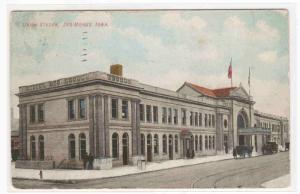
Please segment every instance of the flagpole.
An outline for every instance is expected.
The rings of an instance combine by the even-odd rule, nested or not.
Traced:
[[[251,77],[251,70],[249,65],[249,73],[248,78],[249,92],[249,106],[250,120],[250,127],[253,127],[251,126],[252,122],[251,107],[251,79],[250,81]]]
[[[232,73],[232,56],[231,59],[231,63],[230,61],[231,69],[231,87],[233,87],[232,80],[232,76],[233,78]]]
[[[228,138],[231,136],[232,144],[232,149],[236,148],[235,147],[234,140],[235,139],[234,134],[234,125],[233,110],[233,100],[231,97],[231,130],[229,130],[228,131]],[[232,80],[233,75],[232,74],[232,68],[233,70],[232,65],[232,56],[231,59],[230,63],[231,71],[231,77],[230,75],[231,81],[231,88],[233,87]],[[231,135],[230,136],[230,132],[229,131],[231,131]]]

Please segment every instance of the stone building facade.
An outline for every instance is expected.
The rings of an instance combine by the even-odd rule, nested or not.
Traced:
[[[57,166],[66,161],[81,161],[84,152],[90,153],[97,158],[112,158],[113,166],[135,164],[137,160],[143,158],[149,162],[190,157],[193,153],[197,157],[227,153],[230,153],[234,146],[242,144],[249,144],[255,147],[254,151],[261,152],[261,147],[263,143],[269,140],[275,141],[281,145],[289,141],[289,132],[288,119],[258,112],[254,108],[255,103],[242,86],[237,87],[223,88],[213,90],[186,82],[176,91],[169,90],[141,83],[136,80],[126,78],[121,76],[97,71],[72,77],[26,86],[21,86],[18,92],[20,117],[20,159],[29,160],[53,160]]]

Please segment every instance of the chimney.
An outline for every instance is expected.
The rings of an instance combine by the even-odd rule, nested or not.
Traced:
[[[117,76],[121,76],[122,78],[123,74],[123,68],[121,64],[113,64],[115,65],[111,65],[110,68],[110,74],[117,75]]]

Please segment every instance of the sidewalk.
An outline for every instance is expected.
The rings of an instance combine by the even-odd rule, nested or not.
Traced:
[[[291,181],[290,176],[290,174],[288,174],[283,176],[282,176],[272,180],[266,182],[261,185],[262,187],[267,188],[287,188],[291,186],[290,179]]]
[[[177,167],[192,165],[209,162],[225,160],[233,158],[231,154],[226,155],[220,155],[203,157],[199,158],[189,159],[185,159],[171,160],[159,162],[155,162],[147,163],[146,169],[142,170],[138,169],[137,166],[127,166],[117,167],[107,170],[67,170],[61,169],[47,170],[43,170],[43,180],[62,181],[80,180],[97,179],[121,176],[148,172],[166,169]],[[15,168],[14,162],[12,163],[11,170],[12,178],[33,179],[39,179],[39,170],[33,169],[23,169]]]

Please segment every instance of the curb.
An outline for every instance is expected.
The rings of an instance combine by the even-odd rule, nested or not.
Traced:
[[[216,162],[230,160],[236,160],[233,158],[225,158],[227,159],[223,159],[214,161],[209,161],[200,163],[183,165],[182,166],[178,166],[162,169],[153,170],[149,171],[140,171],[132,173],[121,175],[111,176],[98,178],[82,179],[74,179],[62,180],[44,179],[30,178],[12,177],[12,179],[19,180],[34,180],[44,182],[60,183],[67,184],[75,184],[79,182],[91,181],[96,180],[108,179],[110,178],[126,176],[130,176],[138,174],[142,174],[154,172],[166,170],[171,169],[179,168],[189,166],[193,166],[203,164]],[[263,156],[267,156],[265,155],[258,155],[257,156],[253,156],[250,158],[252,158]],[[242,157],[241,159],[243,159]]]

